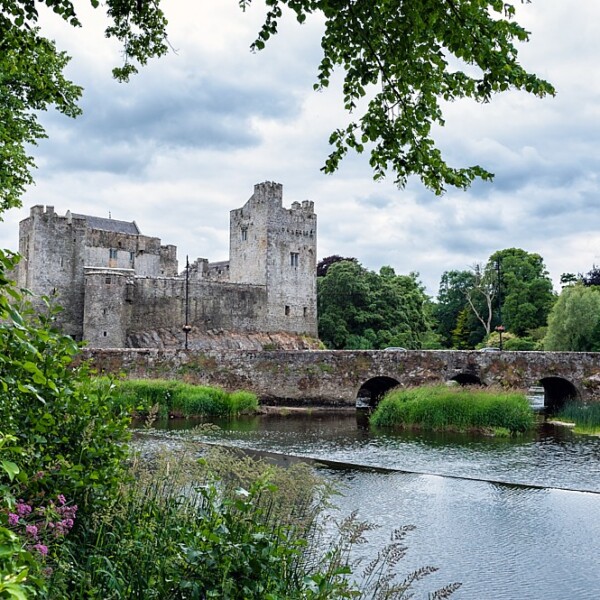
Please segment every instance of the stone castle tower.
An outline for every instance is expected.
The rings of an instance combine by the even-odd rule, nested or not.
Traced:
[[[254,348],[277,335],[317,337],[316,290],[316,218],[313,201],[294,202],[289,210],[282,206],[282,185],[265,181],[255,186],[254,193],[242,208],[230,212],[230,260],[213,263],[199,258],[178,275],[175,245],[161,245],[161,239],[142,235],[136,223],[69,213],[60,217],[52,207],[33,206],[29,217],[21,222],[19,249],[22,259],[18,269],[18,283],[38,295],[57,296],[64,310],[59,317],[59,326],[77,340],[85,339],[93,347],[158,347],[181,346],[182,326],[187,320],[190,326],[190,348],[209,348],[217,342],[228,347],[247,347],[249,337],[255,336]]]

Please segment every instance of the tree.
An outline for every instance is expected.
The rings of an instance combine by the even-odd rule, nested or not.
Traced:
[[[587,287],[580,283],[564,288],[553,307],[548,318],[548,329],[543,344],[545,350],[566,351],[600,351],[600,287]]]
[[[498,283],[494,271],[488,267],[484,268],[481,265],[477,264],[472,267],[472,283],[471,287],[465,290],[465,296],[468,305],[484,329],[486,337],[491,334],[492,321],[494,312],[493,303],[497,290]]]
[[[545,267],[542,257],[536,253],[531,253],[518,248],[510,248],[495,252],[489,258],[487,268],[490,272],[496,271],[500,278],[500,295],[502,303],[502,320],[507,329],[518,336],[524,336],[530,330],[535,329],[546,324],[549,312],[555,300],[552,282]]]
[[[396,275],[392,267],[382,267],[379,274],[364,268],[359,262],[343,261],[332,264],[326,275],[318,279],[319,336],[328,347],[338,349],[368,349],[395,346],[419,348],[428,328],[424,307],[427,298],[415,275]]]
[[[480,166],[454,169],[446,164],[432,136],[432,126],[444,124],[441,102],[468,97],[480,102],[488,102],[493,94],[512,88],[523,90],[541,97],[555,92],[550,84],[527,72],[518,63],[515,42],[527,41],[530,34],[513,20],[515,13],[514,3],[497,0],[395,0],[388,1],[358,0],[351,2],[327,0],[269,0],[266,20],[252,48],[261,50],[269,38],[276,33],[284,7],[292,11],[301,24],[312,14],[319,14],[325,20],[325,32],[322,39],[323,57],[319,66],[316,89],[327,88],[336,66],[344,71],[344,108],[351,114],[368,94],[371,98],[364,113],[345,127],[336,129],[329,138],[333,149],[322,169],[328,173],[335,171],[350,148],[360,153],[368,146],[375,179],[382,179],[389,167],[394,171],[396,184],[403,187],[410,175],[417,174],[424,184],[438,194],[448,185],[465,188],[477,177],[487,180],[493,176]],[[239,0],[244,9],[251,5],[251,0]]]
[[[467,303],[466,296],[474,283],[474,276],[471,270],[453,270],[444,272],[441,278],[435,311],[436,327],[444,347],[471,348],[483,338],[484,334],[480,324]],[[460,336],[455,332],[460,329]],[[461,343],[456,345],[459,338]]]
[[[329,140],[333,148],[322,170],[332,174],[350,148],[360,153],[368,147],[375,180],[383,178],[390,168],[399,186],[404,186],[409,176],[417,174],[425,185],[439,195],[447,185],[466,188],[476,176],[489,181],[493,176],[479,165],[455,169],[446,163],[435,143],[431,129],[444,124],[441,103],[465,97],[487,103],[495,93],[514,88],[542,97],[555,92],[550,84],[521,68],[515,43],[529,40],[527,31],[514,21],[515,9],[513,3],[496,0],[357,0],[350,2],[331,0],[265,0],[267,7],[266,19],[251,48],[259,51],[276,31],[284,10],[292,13],[301,24],[311,15],[324,20],[325,29],[321,42],[323,57],[319,65],[315,90],[327,88],[336,67],[344,72],[343,101],[345,109],[352,114],[367,97],[365,112],[347,125],[334,130]],[[25,148],[45,136],[35,113],[53,106],[70,117],[79,114],[76,102],[82,91],[62,74],[68,58],[37,28],[41,3],[30,0],[2,0],[0,18],[1,131],[0,135],[0,210],[18,205],[25,186],[30,183],[33,160]],[[105,0],[90,0],[92,6],[105,8],[109,21],[105,35],[122,42],[124,63],[112,71],[117,79],[126,80],[151,58],[167,53],[166,20],[158,0]],[[45,0],[45,7],[61,16],[70,26],[80,26],[73,0]],[[242,9],[248,9],[252,0],[238,0]]]
[[[333,255],[323,258],[317,265],[317,277],[322,277],[326,276],[330,266],[338,262],[347,261],[358,263],[357,259],[352,257],[343,257],[339,255]]]
[[[77,104],[83,90],[64,76],[63,71],[70,59],[65,53],[58,50],[53,42],[45,37],[37,26],[39,16],[38,7],[43,5],[32,0],[2,0],[0,16],[0,159],[0,212],[20,205],[20,198],[26,186],[33,182],[31,174],[34,162],[26,147],[47,136],[37,117],[37,113],[53,106],[60,112],[74,118],[81,112]],[[124,64],[113,71],[116,78],[124,80],[137,71],[134,62],[144,65],[150,57],[164,54],[167,49],[165,29],[166,21],[158,3],[141,0],[108,0],[104,5],[110,20],[105,35],[118,39],[123,45]],[[80,26],[73,1],[67,0],[46,0],[45,4],[72,26]],[[98,8],[99,0],[90,0],[93,6]]]
[[[592,268],[585,276],[580,276],[582,281],[584,285],[589,287],[592,286],[600,286],[600,269],[594,264]]]

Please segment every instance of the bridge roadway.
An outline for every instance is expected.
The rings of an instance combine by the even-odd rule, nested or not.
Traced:
[[[88,349],[81,352],[99,372],[122,374],[130,378],[157,378],[178,379],[193,383],[219,386],[229,390],[248,389],[257,393],[264,404],[299,406],[355,406],[359,397],[373,404],[392,386],[409,386],[454,381],[464,384],[498,385],[524,389],[534,386],[544,386],[545,407],[556,407],[572,396],[587,403],[600,402],[600,353],[534,352],[492,352],[441,350],[399,351],[328,351],[249,351],[239,350],[217,351],[197,351],[173,349]]]

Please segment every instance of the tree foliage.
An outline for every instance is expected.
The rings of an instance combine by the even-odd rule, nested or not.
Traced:
[[[600,351],[600,287],[588,287],[579,283],[564,288],[550,313],[548,320],[548,329],[543,344],[545,350],[566,351]]]
[[[510,331],[518,336],[524,336],[528,331],[545,325],[551,308],[555,300],[552,283],[541,256],[518,248],[511,248],[499,251],[491,255],[488,261],[488,269],[493,270],[499,263],[500,289],[502,304],[502,324]]]
[[[344,127],[334,130],[329,139],[333,149],[322,169],[327,173],[335,171],[350,148],[361,154],[368,147],[375,180],[383,178],[389,169],[394,173],[395,183],[403,187],[410,175],[418,175],[427,187],[440,195],[448,185],[465,188],[477,177],[490,180],[493,175],[478,165],[455,169],[446,163],[433,138],[433,127],[444,124],[442,103],[467,97],[478,102],[489,102],[493,94],[513,88],[526,91],[540,97],[554,93],[553,87],[547,82],[528,72],[519,64],[516,43],[528,41],[529,33],[515,21],[515,3],[499,0],[353,0],[267,0],[268,13],[253,47],[259,51],[276,32],[285,9],[291,11],[300,23],[315,14],[325,20],[325,30],[321,43],[323,54],[319,67],[315,89],[327,88],[336,69],[343,71],[343,100],[345,109],[350,113],[358,112],[359,116]],[[244,10],[251,4],[251,0],[238,0]]]
[[[318,67],[315,89],[327,89],[336,68],[344,72],[343,103],[346,110],[358,117],[333,131],[329,140],[333,148],[322,170],[333,173],[350,148],[360,153],[368,149],[375,179],[382,179],[390,169],[398,186],[404,186],[411,175],[418,175],[426,186],[440,195],[448,185],[465,188],[477,177],[490,180],[493,175],[477,165],[457,169],[447,164],[433,138],[434,127],[444,124],[442,103],[464,98],[487,103],[495,93],[514,88],[542,97],[555,92],[550,84],[528,72],[519,64],[516,43],[527,41],[529,33],[514,20],[515,5],[499,0],[354,0],[265,0],[268,14],[251,48],[259,51],[276,31],[285,10],[292,13],[301,24],[311,15],[324,20],[325,29],[321,42],[323,57]],[[26,185],[32,183],[33,160],[26,147],[46,136],[35,113],[52,107],[69,116],[76,116],[81,89],[62,75],[69,58],[38,29],[41,10],[52,10],[71,26],[81,26],[73,0],[0,0],[0,211],[17,205]],[[108,22],[105,35],[122,43],[123,64],[112,71],[117,79],[126,80],[151,58],[165,54],[168,49],[166,34],[167,22],[159,0],[90,0],[92,6],[106,11]],[[238,0],[244,10],[252,0]]]
[[[445,347],[473,348],[486,337],[492,336],[495,327],[502,325],[513,334],[521,338],[530,332],[546,325],[548,314],[555,300],[551,281],[541,256],[518,248],[510,248],[495,252],[489,258],[485,265],[475,265],[471,270],[446,272],[442,275],[436,308],[437,327]],[[513,342],[514,347],[530,347],[536,341],[528,341],[523,343]]]
[[[326,276],[330,266],[338,262],[347,261],[358,263],[357,259],[352,257],[343,257],[339,255],[332,255],[322,259],[317,265],[317,277],[322,277]]]
[[[33,183],[31,171],[35,163],[27,148],[47,136],[38,119],[38,113],[52,107],[69,117],[75,117],[81,112],[77,104],[83,90],[66,78],[63,72],[70,58],[58,49],[53,41],[44,36],[38,25],[40,17],[39,10],[48,9],[59,15],[71,26],[80,26],[74,3],[69,0],[46,0],[44,4],[30,0],[0,0],[0,212],[20,205],[20,198],[26,186]],[[142,0],[109,0],[102,4],[109,18],[106,36],[118,39],[123,45],[124,64],[113,71],[117,78],[125,80],[137,70],[136,64],[145,64],[150,57],[164,54],[167,49],[165,34],[166,21],[158,2],[146,2]],[[94,7],[100,6],[99,0],[90,0]]]
[[[379,274],[364,268],[358,262],[344,261],[335,263],[330,267],[326,276],[318,279],[319,337],[328,347],[336,349],[373,349],[394,346],[410,348],[419,348],[428,328],[424,308],[427,298],[415,275],[396,275],[392,267],[382,267]]]

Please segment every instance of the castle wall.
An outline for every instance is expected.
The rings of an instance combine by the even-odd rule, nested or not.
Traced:
[[[107,269],[87,268],[85,272],[85,296],[83,326],[83,335],[91,347],[104,348],[121,348],[126,346],[126,330],[131,317],[133,297],[134,273],[133,269]]]
[[[188,321],[193,330],[267,331],[269,326],[266,317],[266,289],[262,286],[239,285],[205,280],[189,281],[189,314]],[[185,323],[186,298],[184,278],[135,278],[131,308],[131,316],[128,325],[128,334],[148,330],[171,329],[181,329]]]
[[[271,330],[304,333],[317,337],[316,287],[316,231],[317,223],[313,202],[294,202],[291,209],[282,208],[283,190],[281,184],[266,182],[254,186],[254,194],[241,209],[231,211],[230,224],[230,281],[242,283],[252,282],[264,284],[267,288],[267,317]]]
[[[20,286],[30,289],[35,295],[31,302],[42,311],[44,306],[38,297],[43,295],[54,296],[63,310],[58,317],[58,321],[63,331],[81,341],[83,333],[82,319],[84,302],[83,283],[84,250],[86,237],[86,228],[84,219],[62,217],[56,214],[51,206],[45,207],[39,205],[32,207],[29,218],[21,223],[19,245],[19,249],[22,259],[18,267],[17,280]]]
[[[56,215],[52,207],[35,206],[31,210],[31,216],[20,223],[20,249],[23,259],[17,271],[19,284],[39,295],[57,294],[59,303],[65,309],[57,322],[64,332],[78,339],[86,339],[94,347],[125,347],[130,339],[149,339],[143,332],[159,331],[180,333],[186,318],[186,282],[185,271],[179,276],[175,245],[162,246],[160,239],[141,235],[136,223],[75,214]],[[313,202],[293,203],[290,209],[282,208],[282,186],[271,181],[255,185],[253,194],[242,208],[231,211],[230,230],[230,260],[210,263],[204,258],[190,264],[189,278],[188,322],[197,333],[239,332],[305,334],[317,338],[316,297],[316,219]]]
[[[313,202],[305,201],[301,204],[295,201],[290,209],[282,209],[271,213],[269,218],[268,239],[269,259],[267,263],[268,314],[269,321],[274,329],[310,334],[317,338],[316,277],[316,228],[317,224]]]

